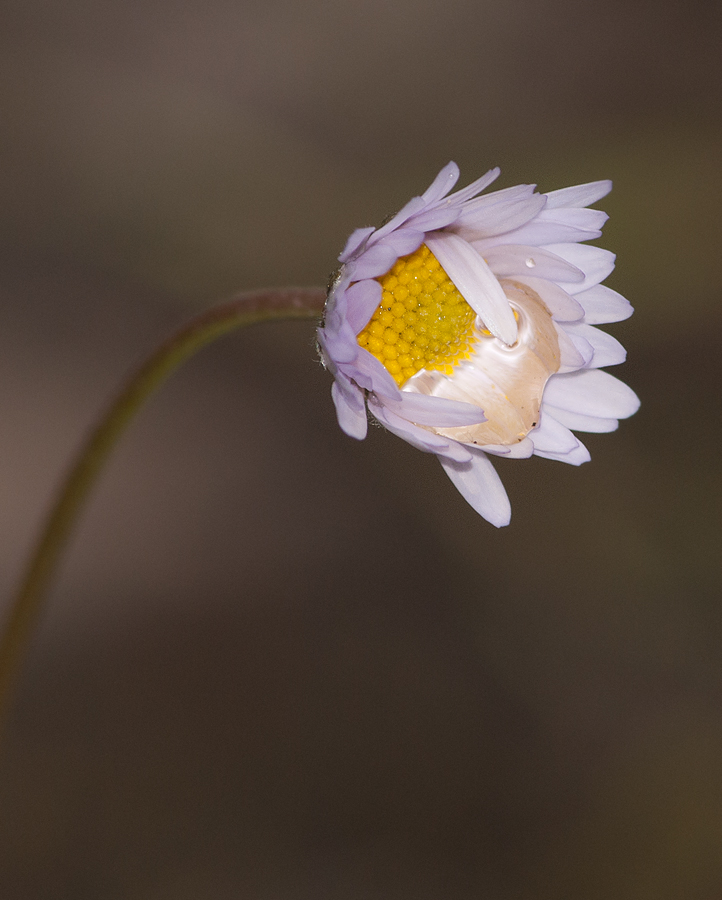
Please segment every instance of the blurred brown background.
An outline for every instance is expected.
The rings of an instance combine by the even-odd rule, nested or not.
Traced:
[[[0,59],[0,590],[8,597],[57,481],[81,436],[128,368],[188,313],[239,289],[271,284],[323,284],[351,228],[380,222],[455,158],[466,182],[498,163],[501,187],[532,180],[544,190],[609,176],[615,181],[603,244],[619,253],[611,281],[638,308],[634,319],[609,329],[628,346],[630,362],[616,372],[640,393],[643,409],[614,435],[588,436],[593,462],[577,470],[543,460],[498,464],[514,505],[512,527],[498,532],[473,514],[432,459],[374,428],[362,445],[340,434],[308,322],[263,326],[225,340],[196,358],[155,398],[122,442],[74,539],[17,692],[0,768],[0,897],[4,900],[227,900],[493,899],[507,900],[718,900],[722,895],[722,592],[720,588],[720,120],[720,5],[709,0],[629,3],[618,0],[422,0],[181,2],[4,0]]]

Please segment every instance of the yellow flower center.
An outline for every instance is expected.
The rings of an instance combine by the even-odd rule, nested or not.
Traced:
[[[378,279],[383,289],[381,304],[365,328],[358,336],[358,344],[379,359],[400,386],[422,369],[437,370],[449,375],[460,360],[469,358],[474,341],[474,323],[476,315],[426,245],[422,245],[416,252],[399,259],[388,273]]]

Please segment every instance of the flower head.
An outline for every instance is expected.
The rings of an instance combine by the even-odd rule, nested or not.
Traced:
[[[497,527],[509,523],[511,505],[488,455],[521,458],[536,455],[578,465],[590,459],[588,451],[571,431],[610,432],[640,404],[632,389],[599,368],[625,361],[625,351],[616,339],[592,326],[625,319],[633,312],[628,300],[601,284],[615,266],[612,252],[580,243],[599,237],[607,215],[587,207],[610,192],[611,182],[601,181],[541,194],[528,184],[479,196],[500,174],[496,168],[465,188],[450,194],[460,174],[456,163],[449,163],[420,197],[415,197],[379,228],[356,229],[339,258],[341,265],[330,287],[323,322],[317,333],[323,361],[334,376],[332,395],[341,429],[359,440],[367,434],[367,409],[382,425],[421,450],[436,454],[453,483],[475,510]]]

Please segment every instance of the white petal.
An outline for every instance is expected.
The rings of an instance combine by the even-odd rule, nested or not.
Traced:
[[[507,244],[493,244],[493,240],[485,242],[474,242],[474,246],[486,260],[491,270],[499,277],[514,277],[529,274],[559,282],[579,282],[580,290],[584,280],[584,272],[555,253],[545,248]],[[578,245],[560,245],[565,247]]]
[[[575,299],[583,308],[585,315],[585,321],[590,324],[603,324],[625,320],[633,314],[633,308],[626,298],[604,285],[596,285],[581,293],[575,293]]]
[[[468,240],[478,240],[505,233],[515,231],[535,217],[544,207],[545,199],[542,195],[532,194],[517,197],[503,203],[499,202],[492,204],[488,202],[494,195],[488,195],[466,202],[453,230]]]
[[[483,445],[483,452],[508,459],[526,459],[533,455],[534,451],[534,444],[527,436],[523,440],[511,445],[491,445],[487,444]]]
[[[625,384],[608,373],[598,369],[586,369],[570,374],[555,375],[547,383],[544,394],[544,401],[553,406],[582,414],[604,418],[625,418],[635,413],[639,407],[639,400],[634,392]]]
[[[589,461],[591,458],[589,451],[581,442],[577,441],[577,447],[573,450],[565,454],[561,454],[550,451],[545,451],[539,450],[535,451],[535,455],[552,460],[577,466]]]
[[[618,428],[618,420],[614,418],[602,418],[559,409],[543,401],[542,407],[543,411],[554,417],[559,422],[571,430],[593,433],[606,433],[614,431]]]
[[[576,242],[591,240],[601,236],[601,228],[609,216],[602,211],[586,209],[552,210],[542,209],[532,220],[510,232],[494,236],[496,243],[511,243],[535,246],[556,243]]]
[[[542,414],[539,426],[529,434],[537,453],[544,452],[565,455],[576,449],[579,445],[579,441],[570,430],[550,415]]]
[[[436,233],[427,236],[426,243],[459,291],[481,319],[490,332],[508,345],[514,344],[517,337],[517,325],[510,305],[498,281],[485,262],[471,245],[456,235],[447,233]]]
[[[612,190],[612,182],[608,180],[603,180],[570,187],[550,192],[546,194],[548,200],[547,209],[567,207],[586,207],[607,195]]]
[[[615,254],[600,247],[574,243],[548,244],[545,248],[568,262],[582,271],[585,276],[582,284],[575,284],[572,279],[557,278],[563,285],[568,282],[574,285],[568,289],[576,294],[593,286],[604,280],[614,270]]]
[[[620,364],[626,360],[626,351],[622,344],[613,336],[594,327],[583,323],[569,323],[564,326],[565,330],[572,335],[573,339],[581,338],[590,344],[593,349],[593,357],[588,363],[591,367],[596,368]]]
[[[511,509],[507,494],[499,477],[489,459],[483,453],[479,452],[474,454],[468,463],[458,463],[440,458],[441,464],[454,485],[471,506],[484,518],[498,528],[509,524],[511,516]]]
[[[587,341],[579,340],[575,340],[562,326],[557,326],[556,329],[559,346],[560,356],[560,372],[566,372],[575,371],[585,366],[593,357],[593,350]]]

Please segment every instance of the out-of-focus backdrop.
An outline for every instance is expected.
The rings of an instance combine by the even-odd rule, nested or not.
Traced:
[[[237,290],[264,285],[323,284],[352,228],[378,222],[427,185],[449,158],[459,162],[466,182],[498,163],[502,186],[535,181],[543,191],[608,176],[615,182],[603,244],[619,254],[611,285],[631,299],[637,315],[609,329],[629,348],[629,362],[617,371],[642,396],[642,410],[614,435],[589,435],[592,462],[577,470],[543,460],[498,463],[513,504],[512,527],[498,532],[472,513],[434,461],[375,428],[361,445],[340,434],[309,322],[264,326],[223,340],[192,362],[153,400],[121,443],[77,532],[19,685],[0,760],[0,896],[5,900],[236,900],[495,898],[501,900],[718,900],[722,894],[722,595],[720,573],[721,312],[719,278],[721,6],[708,0],[627,3],[620,0],[362,0],[353,4],[319,1],[5,0],[0,31],[0,590],[8,597],[60,475],[87,427],[127,371],[178,321]]]

